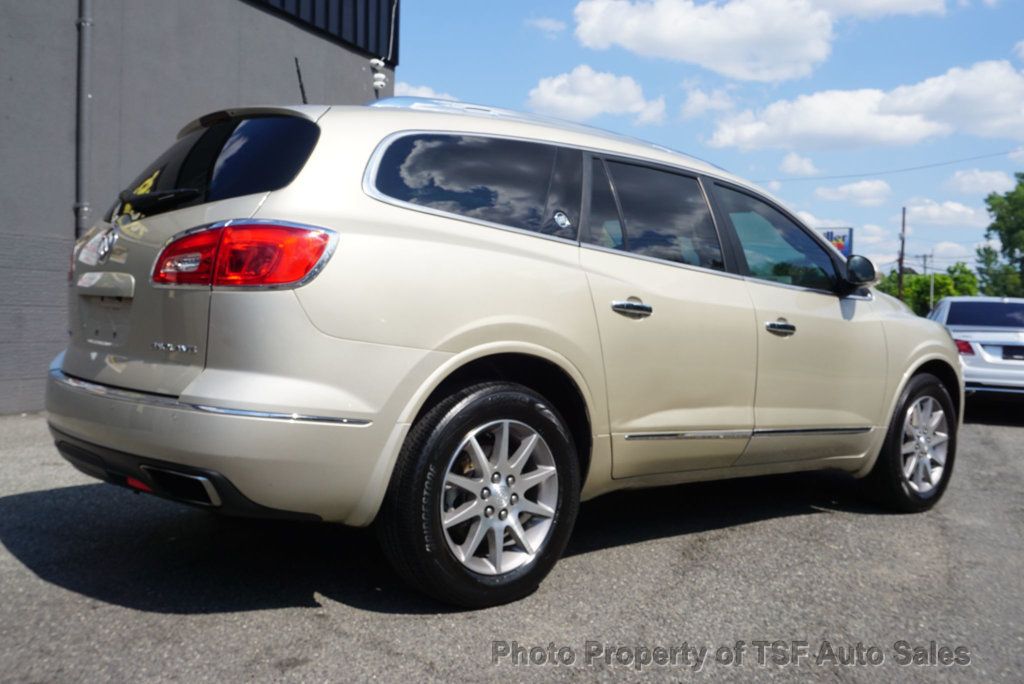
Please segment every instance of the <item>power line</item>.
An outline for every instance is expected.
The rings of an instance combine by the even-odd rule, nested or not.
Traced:
[[[773,182],[799,182],[849,179],[905,173],[933,168],[953,165],[966,162],[1009,155],[1017,151],[1017,149],[1001,152],[974,156],[916,166],[863,173],[844,174],[840,175],[796,177],[781,178],[755,181],[756,183],[763,184]]]

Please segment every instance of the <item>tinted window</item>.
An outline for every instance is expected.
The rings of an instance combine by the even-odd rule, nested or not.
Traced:
[[[609,248],[620,249],[624,248],[625,241],[618,210],[608,179],[603,161],[595,158],[592,163],[592,188],[589,219],[589,234],[587,240],[592,243]]]
[[[728,217],[739,239],[751,276],[770,281],[823,290],[832,290],[837,282],[834,264],[823,247],[795,223],[769,205],[746,194],[717,185],[717,192],[723,211]]]
[[[279,189],[289,184],[302,168],[318,139],[319,129],[316,124],[305,119],[283,116],[262,117],[224,120],[192,132],[177,141],[128,186],[128,192],[139,195],[175,189],[196,189],[200,195],[193,200],[169,206],[163,210]]]
[[[439,135],[417,135],[397,139],[384,153],[377,172],[376,188],[387,196],[421,206],[512,227],[575,239],[579,211],[581,154],[538,143],[471,136]],[[558,212],[565,213],[565,218],[555,217]]]
[[[951,302],[946,324],[950,325],[1017,328],[1024,328],[1024,303],[1010,302],[979,302]]]
[[[608,161],[607,165],[621,208],[625,226],[625,249],[636,254],[713,269],[724,269],[721,249],[709,207],[695,178],[624,163]]]

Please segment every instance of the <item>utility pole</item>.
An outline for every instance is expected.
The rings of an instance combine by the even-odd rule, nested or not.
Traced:
[[[904,267],[906,224],[906,207],[902,207],[902,217],[900,237],[900,246],[898,262],[898,297],[902,302],[904,287]]]

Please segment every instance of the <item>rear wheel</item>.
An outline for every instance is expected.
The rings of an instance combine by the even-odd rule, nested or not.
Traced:
[[[903,393],[891,422],[884,446],[866,482],[871,494],[884,505],[899,511],[913,512],[926,510],[934,506],[944,493],[951,475],[955,458],[958,420],[953,402],[941,381],[931,374],[923,373],[912,378]]]
[[[441,401],[414,424],[400,455],[378,523],[378,532],[384,551],[404,580],[440,600],[465,607],[483,607],[513,601],[533,591],[552,567],[564,549],[574,524],[579,502],[579,469],[573,442],[562,418],[546,399],[524,386],[508,383],[485,383],[461,390]]]

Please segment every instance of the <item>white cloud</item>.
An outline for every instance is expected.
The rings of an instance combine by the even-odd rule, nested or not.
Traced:
[[[420,86],[412,85],[406,82],[398,81],[395,85],[395,96],[406,96],[450,100],[457,100],[457,98],[447,93],[437,91],[427,86]]]
[[[815,65],[828,57],[833,36],[832,17],[825,11],[817,8],[806,0],[737,0],[698,4],[692,0],[581,0],[575,8],[576,36],[587,48],[602,49],[618,46],[640,55],[696,64],[720,74],[742,80],[777,81],[809,75]]]
[[[896,14],[944,13],[946,0],[719,0],[699,3],[694,0],[581,0],[575,7],[576,35],[584,46],[595,50],[617,46],[640,55],[696,64],[715,72],[735,79],[773,82],[805,76],[828,57],[835,34],[834,23],[844,17],[873,18]]]
[[[935,244],[932,249],[934,256],[939,257],[947,257],[956,258],[973,256],[974,250],[964,245],[955,242],[947,241],[942,241]]]
[[[817,229],[843,227],[849,227],[851,224],[847,221],[839,219],[824,219],[816,216],[810,212],[801,210],[796,212],[797,217],[806,224],[811,227]]]
[[[774,193],[778,193],[782,187],[782,183],[777,180],[771,180],[766,183],[765,186],[768,190]]]
[[[947,182],[947,187],[962,194],[980,195],[986,195],[993,192],[1002,193],[1014,188],[1016,184],[1015,179],[1007,173],[1000,171],[985,171],[978,169],[958,170]]]
[[[891,240],[891,235],[889,231],[882,227],[874,224],[866,224],[858,230],[855,229],[854,234],[855,245],[878,245]]]
[[[891,192],[891,188],[888,183],[883,180],[874,179],[854,182],[836,187],[820,187],[816,189],[815,193],[819,198],[830,201],[844,201],[853,202],[861,206],[879,206],[885,202]]]
[[[585,120],[604,114],[622,115],[632,113],[636,124],[660,123],[665,117],[665,101],[663,97],[650,100],[646,99],[641,86],[630,77],[595,71],[587,65],[580,65],[570,72],[541,79],[529,93],[528,102],[530,108],[537,111],[570,119]]]
[[[822,91],[788,100],[779,100],[758,111],[747,110],[720,120],[709,142],[712,146],[754,149],[773,147],[820,148],[853,147],[867,145],[908,145],[956,131],[980,136],[1024,139],[1024,72],[1017,71],[1006,61],[979,62],[967,68],[954,68],[939,76],[888,91],[875,89]]]
[[[812,176],[820,173],[811,159],[791,152],[784,157],[779,168],[784,173],[794,176]]]
[[[548,17],[540,17],[526,20],[527,25],[538,30],[548,38],[553,39],[566,29],[566,23],[560,20]]]
[[[681,116],[685,119],[692,119],[711,111],[728,111],[734,107],[734,102],[726,90],[718,89],[708,92],[697,88],[688,90],[687,98],[680,110]]]
[[[928,198],[918,198],[911,201],[907,207],[907,216],[908,222],[924,225],[947,227],[980,228],[988,227],[990,221],[988,215],[984,210],[972,207],[953,201],[938,202]]]

